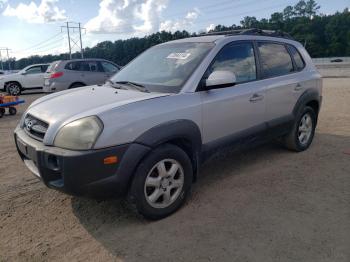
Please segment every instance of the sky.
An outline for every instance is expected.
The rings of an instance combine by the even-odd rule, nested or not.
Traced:
[[[32,55],[56,54],[68,51],[68,43],[66,30],[62,27],[66,21],[79,22],[84,29],[82,34],[83,46],[91,47],[102,41],[109,40],[113,41],[133,37],[141,37],[162,30],[170,31],[183,30],[194,32],[209,30],[218,24],[228,25],[237,24],[246,16],[254,16],[258,18],[269,18],[273,12],[281,11],[288,5],[295,5],[299,0],[266,0],[262,1],[250,0],[0,0],[0,48],[10,48],[10,57],[20,58]],[[321,7],[320,13],[331,14],[337,11],[343,11],[346,7],[350,8],[350,0],[316,0]],[[72,39],[79,40],[78,30],[71,30]],[[77,46],[73,44],[73,51],[79,51]],[[6,52],[2,51],[2,57],[6,56]],[[72,22],[71,26],[78,26]]]

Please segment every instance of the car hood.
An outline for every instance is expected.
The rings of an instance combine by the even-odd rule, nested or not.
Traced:
[[[27,113],[48,123],[50,128],[58,128],[60,126],[80,118],[93,115],[97,115],[111,109],[135,102],[158,97],[171,95],[170,94],[160,93],[149,93],[132,90],[126,90],[116,89],[107,85],[102,86],[89,86],[65,91],[45,96],[37,100],[28,108]]]
[[[6,81],[6,80],[17,76],[21,74],[18,72],[16,73],[12,73],[0,75],[0,80]]]

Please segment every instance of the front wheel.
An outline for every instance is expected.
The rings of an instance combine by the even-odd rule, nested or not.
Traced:
[[[138,212],[148,219],[161,219],[171,214],[181,207],[189,194],[191,189],[193,172],[191,162],[189,158],[185,152],[177,146],[167,144],[159,147],[154,150],[141,162],[136,171],[134,179],[131,186],[129,198],[133,205],[135,205]]]
[[[14,107],[9,107],[9,114],[12,115],[16,115],[17,111],[18,110]]]
[[[20,85],[20,84],[13,82],[14,83],[9,83],[7,86],[7,90],[8,94],[12,95],[13,96],[17,96],[21,94],[22,89]]]
[[[317,117],[315,112],[313,108],[307,106],[299,113],[293,128],[286,138],[285,140],[285,144],[288,149],[299,152],[306,150],[312,143],[315,132]]]

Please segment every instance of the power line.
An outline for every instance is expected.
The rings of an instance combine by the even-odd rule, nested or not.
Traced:
[[[229,18],[235,16],[244,15],[263,10],[267,10],[271,8],[274,8],[283,6],[287,4],[291,4],[295,1],[289,1],[289,2],[282,4],[275,5],[248,11],[239,13],[232,13],[228,15],[221,16],[217,16],[210,18],[199,18],[193,23],[198,24],[203,24],[207,21],[210,21],[216,19]],[[242,3],[238,5],[231,6],[224,8],[220,7],[219,9],[215,10],[210,10],[209,14],[219,13],[223,13],[227,10],[235,8],[249,7],[257,4],[255,0],[243,3]],[[102,27],[105,29],[116,29],[119,27],[115,26],[111,26],[107,27]],[[160,19],[158,19],[152,19],[149,21],[156,21]],[[225,1],[227,4],[227,2],[231,2],[232,4],[232,1]],[[109,32],[111,33],[106,33],[109,34],[114,32]],[[198,9],[203,9],[202,7]],[[265,1],[269,1],[271,0],[267,0]]]
[[[264,7],[266,8],[261,8],[253,10],[247,11],[248,12],[235,13],[229,14],[231,15],[220,16],[209,18],[202,20],[201,19],[198,23],[197,21],[196,24],[200,24],[207,23],[209,21],[226,18],[229,18],[233,16],[237,16],[250,14],[258,11],[271,9],[274,8],[280,7],[285,5],[285,3],[283,4],[275,5]],[[293,2],[288,2],[291,3]]]
[[[50,47],[48,46],[54,45],[58,42],[64,39],[63,37],[61,38],[56,40],[55,38],[55,42],[49,42],[44,45],[42,45],[34,50],[32,51],[15,51],[12,53],[23,53],[21,54],[25,53],[32,52],[37,52],[37,50],[41,50],[43,48]]]
[[[25,51],[31,49],[32,49],[41,45],[44,43],[48,42],[54,39],[59,35],[62,33],[60,32],[56,34],[47,39],[36,44],[26,48],[20,50],[16,50],[16,53],[19,52]]]

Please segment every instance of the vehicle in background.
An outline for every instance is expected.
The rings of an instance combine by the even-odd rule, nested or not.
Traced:
[[[338,63],[343,62],[343,60],[339,58],[331,60],[331,63]]]
[[[96,85],[103,84],[113,75],[120,70],[120,66],[117,65],[112,62],[106,60],[100,59],[76,59],[74,60],[62,60],[54,62],[50,65],[46,73],[44,84],[43,92],[54,92],[74,88],[90,85]]]
[[[6,73],[4,71],[0,71],[0,75],[4,75]]]
[[[49,65],[50,64],[37,64],[28,66],[16,73],[9,74],[5,74],[0,77],[0,90],[5,91],[11,95],[15,96],[20,95],[23,91],[28,90],[41,89],[43,88],[44,80],[45,73]]]

